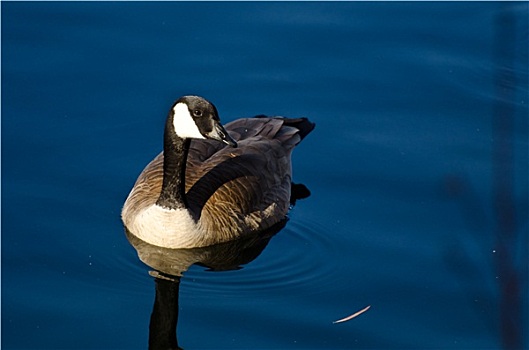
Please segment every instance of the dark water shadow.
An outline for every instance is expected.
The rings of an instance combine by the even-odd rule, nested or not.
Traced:
[[[446,192],[460,201],[469,225],[473,231],[479,233],[476,241],[478,245],[492,237],[493,250],[492,271],[480,272],[479,266],[471,261],[471,253],[455,246],[449,254],[449,261],[456,272],[467,271],[468,276],[479,276],[484,283],[490,280],[490,276],[494,276],[494,290],[482,298],[490,300],[487,305],[488,309],[497,308],[500,339],[502,349],[526,349],[529,335],[527,324],[529,317],[527,305],[527,295],[529,270],[527,237],[527,197],[520,199],[517,195],[521,188],[527,188],[527,158],[524,164],[516,164],[521,158],[517,153],[518,133],[527,135],[527,107],[518,105],[517,100],[527,100],[527,75],[519,68],[520,57],[527,57],[527,41],[528,15],[519,13],[518,7],[508,2],[500,2],[494,18],[494,35],[492,44],[494,67],[494,87],[495,97],[491,112],[492,131],[491,140],[491,155],[492,185],[490,190],[492,197],[492,220],[488,220],[486,212],[471,182],[463,176],[448,177],[445,186]],[[522,186],[517,180],[518,176],[524,180]],[[474,290],[476,286],[468,285],[469,290]],[[477,294],[471,291],[472,299]],[[522,169],[521,174],[517,174],[517,170]]]
[[[515,147],[517,119],[516,100],[518,95],[527,82],[517,70],[517,42],[528,42],[519,36],[527,36],[527,14],[520,16],[513,7],[502,3],[495,19],[495,35],[493,45],[496,68],[494,83],[497,98],[493,107],[493,125],[492,161],[493,179],[492,190],[496,223],[494,230],[495,243],[497,252],[495,261],[497,274],[501,276],[499,283],[500,300],[499,305],[500,331],[503,349],[521,349],[527,347],[527,312],[524,306],[523,295],[527,288],[527,259],[519,264],[515,254],[517,245],[523,240],[522,227],[527,218],[526,213],[519,212],[516,198],[515,169]],[[523,119],[526,123],[527,108]],[[527,257],[527,245],[523,255]],[[517,31],[524,28],[522,35]]]

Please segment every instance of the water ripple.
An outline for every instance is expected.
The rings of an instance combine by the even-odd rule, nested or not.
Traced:
[[[287,227],[274,237],[260,256],[239,270],[235,271],[224,271],[220,273],[212,273],[199,267],[193,267],[184,274],[183,282],[187,285],[186,290],[193,292],[219,293],[249,291],[267,293],[271,291],[275,293],[301,289],[306,293],[310,293],[311,288],[331,279],[336,268],[336,261],[328,258],[333,256],[333,244],[326,234],[325,230],[314,222],[304,222],[297,220],[288,223]]]

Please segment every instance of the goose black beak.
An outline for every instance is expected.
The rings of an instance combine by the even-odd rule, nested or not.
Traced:
[[[206,134],[206,137],[212,139],[220,141],[230,146],[235,148],[237,147],[237,143],[228,133],[225,129],[220,123],[216,122],[212,131],[211,132]]]

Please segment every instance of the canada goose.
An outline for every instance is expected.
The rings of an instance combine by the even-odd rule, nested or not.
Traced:
[[[262,116],[240,119],[227,124],[225,129],[221,124],[215,106],[203,98],[196,96],[183,96],[172,105],[166,121],[164,135],[164,150],[149,163],[139,176],[122,209],[122,219],[126,227],[131,233],[147,243],[168,248],[190,248],[206,246],[235,239],[243,235],[264,230],[285,218],[289,208],[291,181],[291,151],[315,126],[305,118],[291,119],[276,117],[270,118]]]

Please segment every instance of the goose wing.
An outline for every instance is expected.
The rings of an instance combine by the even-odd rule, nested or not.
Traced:
[[[128,222],[137,215],[144,209],[154,204],[160,195],[163,181],[163,152],[161,152],[150,162],[146,166],[137,179],[128,197],[122,210],[122,217],[127,228],[132,223]]]
[[[186,183],[187,199],[191,210],[207,231],[212,231],[219,235],[231,236],[268,227],[284,218],[289,208],[291,176],[291,150],[301,139],[297,128],[286,125],[284,118],[248,118],[237,120],[226,125],[226,129],[238,143],[238,148],[226,147],[218,142],[206,140],[193,140],[187,161]]]

